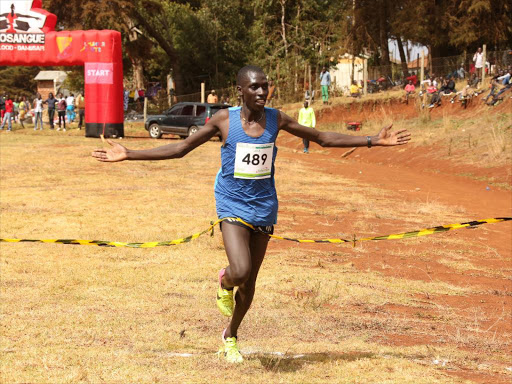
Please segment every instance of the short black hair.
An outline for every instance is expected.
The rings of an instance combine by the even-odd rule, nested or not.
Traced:
[[[265,74],[265,73],[261,67],[253,65],[249,65],[242,68],[238,71],[237,78],[237,85],[241,85],[241,83],[246,76],[250,72],[260,73]]]

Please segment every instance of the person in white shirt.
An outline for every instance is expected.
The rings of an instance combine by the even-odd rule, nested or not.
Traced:
[[[34,130],[37,130],[38,122],[39,120],[40,124],[40,130],[43,130],[43,123],[42,119],[43,107],[43,103],[42,96],[38,93],[36,98],[34,101],[34,107],[35,119],[34,124],[35,122]]]
[[[74,94],[71,93],[66,99],[67,108],[66,109],[66,114],[68,119],[68,123],[70,124],[74,121],[75,115],[75,99]]]
[[[473,60],[475,64],[476,73],[479,79],[481,80],[482,78],[482,72],[484,64],[483,60],[483,56],[482,49],[479,47],[475,53],[473,59]]]

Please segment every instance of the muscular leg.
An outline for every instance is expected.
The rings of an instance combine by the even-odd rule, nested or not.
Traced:
[[[238,328],[250,307],[254,295],[257,276],[265,255],[269,239],[267,235],[253,232],[246,228],[227,223],[223,227],[223,238],[230,265],[226,268],[226,272],[222,280],[222,285],[227,288],[239,286],[235,297],[236,303],[233,315],[230,323],[227,328],[225,336],[228,337],[236,336]]]

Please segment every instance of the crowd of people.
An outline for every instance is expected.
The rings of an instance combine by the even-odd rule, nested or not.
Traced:
[[[76,98],[73,93],[66,96],[59,92],[56,98],[53,93],[49,93],[48,98],[44,101],[41,94],[37,93],[35,98],[30,102],[26,96],[12,97],[7,93],[3,94],[0,91],[0,105],[1,121],[0,130],[3,130],[7,124],[7,131],[12,131],[12,122],[20,124],[22,128],[26,128],[25,123],[30,122],[34,124],[33,130],[43,130],[43,115],[47,118],[50,131],[55,129],[55,123],[57,118],[57,131],[66,131],[66,122],[68,126],[78,120],[78,129],[81,130],[85,123],[85,103],[84,92],[80,92]]]
[[[449,103],[461,102],[461,105],[465,108],[474,96],[486,92],[484,85],[482,84],[483,72],[488,72],[489,65],[484,65],[482,49],[478,48],[473,57],[473,61],[469,72],[465,71],[463,62],[460,68],[444,77],[438,77],[434,74],[430,75],[423,82],[418,82],[416,75],[406,76],[407,84],[404,88],[405,94],[405,101],[407,104],[411,97],[416,97],[416,85],[420,87],[419,95],[422,108],[434,108],[441,105],[444,97],[449,97]],[[490,82],[488,95],[482,100],[489,105],[495,105],[498,101],[503,100],[505,92],[509,91],[512,87],[511,79],[512,75],[512,65],[507,67],[495,69]],[[461,90],[457,91],[455,81],[466,79],[467,75],[466,83]]]

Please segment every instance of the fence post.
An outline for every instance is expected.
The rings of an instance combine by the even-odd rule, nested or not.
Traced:
[[[201,103],[205,103],[205,84],[203,81],[201,84]]]
[[[421,65],[420,72],[420,84],[422,84],[424,80],[424,52],[422,49],[421,56],[421,62],[420,67]]]
[[[486,60],[487,62],[486,55],[486,44],[483,44],[483,57],[482,55],[483,61],[482,76],[481,83],[483,87],[484,85],[485,78],[486,66]]]
[[[148,99],[147,95],[145,95],[144,100],[144,122],[146,122],[147,118],[147,111],[148,103]]]
[[[313,88],[311,80],[311,67],[309,63],[308,65],[308,69],[309,87],[310,105],[313,104],[314,100],[312,92],[312,88]]]
[[[365,59],[363,59],[363,94],[366,95],[367,95],[367,90],[368,72],[368,61],[365,57]]]

